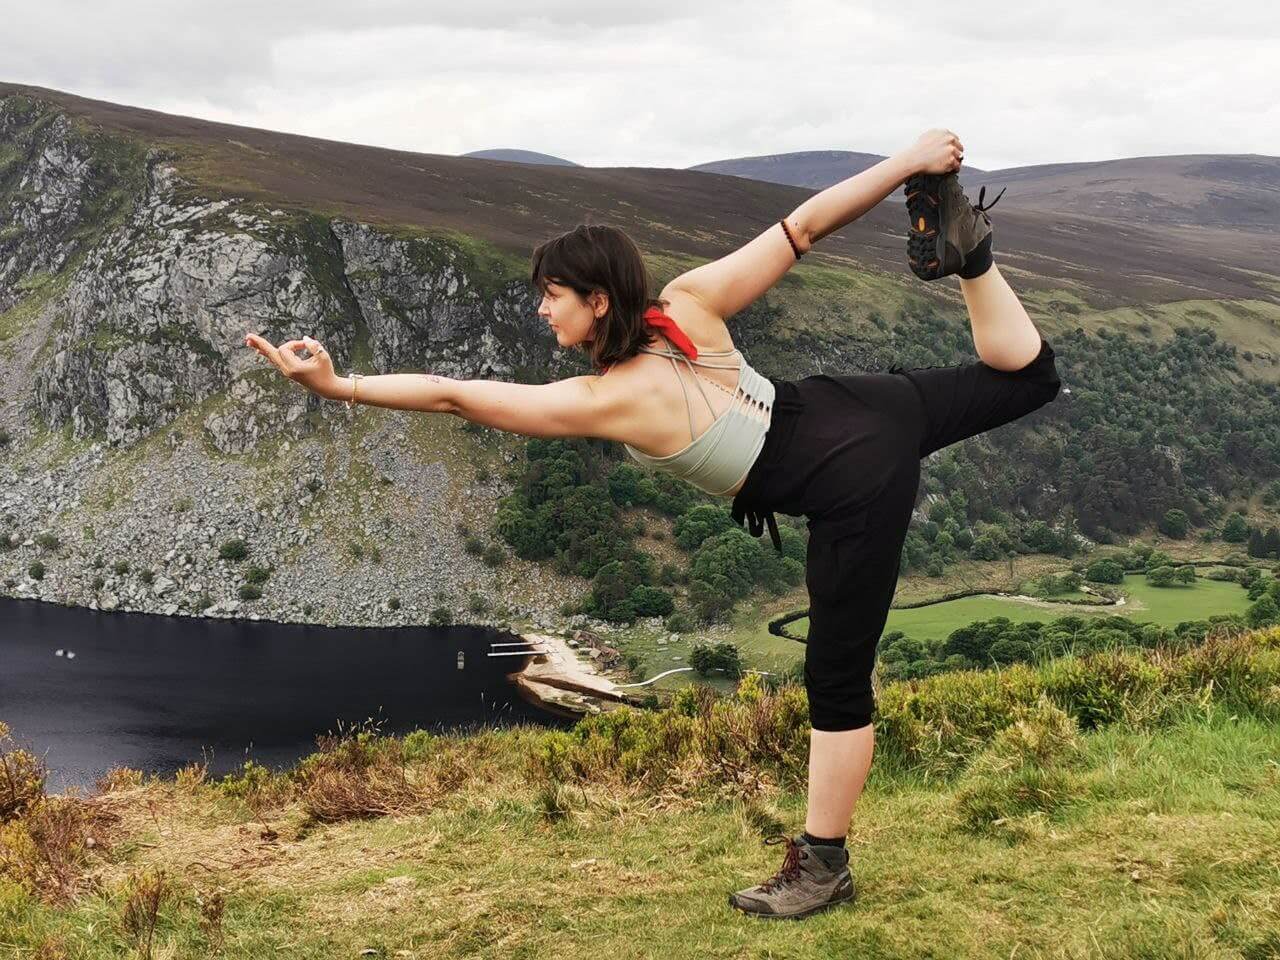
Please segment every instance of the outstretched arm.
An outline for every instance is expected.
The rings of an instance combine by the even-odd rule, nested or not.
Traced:
[[[802,255],[813,243],[862,216],[917,172],[938,173],[959,169],[963,146],[951,131],[938,129],[927,131],[910,147],[810,197],[784,220]],[[670,282],[662,293],[677,289],[694,297],[705,309],[724,320],[739,312],[776,284],[797,259],[781,225],[776,222],[743,247],[715,261],[695,267]]]
[[[617,413],[625,402],[616,389],[606,389],[595,375],[578,376],[546,384],[523,384],[492,380],[460,380],[433,374],[395,374],[337,377],[328,353],[319,342],[309,337],[274,346],[263,337],[249,333],[244,342],[268,359],[284,375],[324,398],[396,409],[446,413],[503,430],[542,438],[576,436],[621,439],[614,435]],[[311,355],[305,359],[297,357],[296,349],[307,349]]]
[[[577,436],[616,439],[612,434],[614,401],[607,398],[613,394],[599,386],[600,376],[583,375],[543,384],[523,384],[492,380],[450,380],[451,412],[469,421],[524,435],[544,438]]]
[[[398,409],[450,413],[470,421],[514,433],[543,438],[578,436],[611,437],[603,391],[595,386],[598,376],[579,376],[544,384],[525,384],[494,380],[461,380],[430,374],[388,374],[360,377],[355,402]],[[351,399],[351,378],[337,378],[334,387],[325,394],[332,399],[347,400]]]

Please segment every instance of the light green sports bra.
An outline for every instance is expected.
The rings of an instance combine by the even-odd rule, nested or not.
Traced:
[[[770,424],[775,392],[774,384],[748,364],[743,356],[740,364],[724,363],[704,363],[700,360],[691,360],[681,351],[641,347],[639,351],[669,357],[680,381],[686,402],[691,440],[690,444],[677,452],[663,457],[650,456],[624,443],[629,454],[637,461],[654,469],[675,475],[714,495],[725,495],[745,477],[762,449]],[[699,436],[693,437],[694,426],[688,392],[676,366],[676,358],[682,359],[689,368],[708,407],[714,417],[714,411],[693,365],[740,370],[731,405]],[[728,357],[742,352],[735,349],[728,351],[698,350],[699,357]],[[729,391],[722,385],[710,380],[719,389]]]

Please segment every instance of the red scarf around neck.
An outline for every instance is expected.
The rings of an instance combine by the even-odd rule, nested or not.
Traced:
[[[676,324],[673,318],[663,313],[656,307],[649,307],[643,316],[647,326],[661,330],[668,336],[677,347],[691,359],[697,359],[697,348],[687,336]]]
[[[643,315],[643,319],[647,327],[661,331],[687,356],[691,359],[697,359],[697,348],[684,332],[678,327],[673,318],[661,312],[659,308],[650,306]],[[601,372],[607,372],[608,366]]]

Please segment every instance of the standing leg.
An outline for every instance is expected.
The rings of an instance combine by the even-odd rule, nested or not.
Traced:
[[[857,801],[861,794],[871,766],[874,748],[874,728],[871,723],[860,728],[847,731],[826,731],[811,729],[809,768],[808,809],[804,830],[811,836],[819,838],[842,838],[846,836]]]
[[[811,730],[808,806],[804,835],[798,838],[785,837],[787,850],[782,869],[765,883],[730,894],[730,904],[749,913],[797,917],[855,897],[856,893],[845,842],[851,816],[868,774],[874,745],[872,718],[875,703],[871,680],[877,642],[885,621],[897,578],[901,546],[905,536],[907,515],[894,514],[892,521],[872,528],[865,515],[843,518],[858,528],[835,535],[828,525],[816,524],[810,537],[806,573],[811,603],[805,655],[805,684],[808,695]],[[909,451],[914,481],[918,482],[918,459]]]
[[[828,541],[820,525],[811,536],[806,576],[811,602],[805,665],[806,688],[809,695],[811,727],[808,805],[805,831],[814,838],[844,838],[866,781],[873,758],[874,745],[872,676],[878,641],[886,622],[898,579],[901,554],[918,480],[918,459],[912,456],[892,485],[891,492],[866,512],[865,526]]]

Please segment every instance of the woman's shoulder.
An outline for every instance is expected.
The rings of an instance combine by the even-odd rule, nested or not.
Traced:
[[[663,291],[661,298],[669,301],[664,311],[689,338],[699,350],[709,350],[714,351],[733,350],[735,346],[724,319],[709,309],[693,293],[669,287]]]

